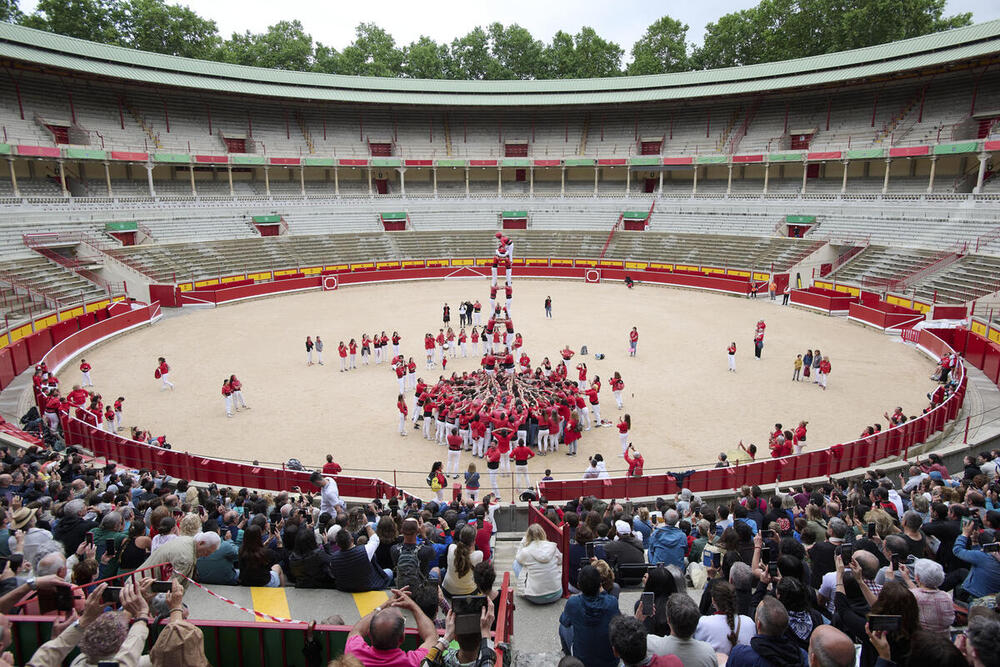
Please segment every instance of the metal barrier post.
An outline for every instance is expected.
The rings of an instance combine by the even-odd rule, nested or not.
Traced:
[[[963,444],[968,444],[968,438],[971,416],[967,416],[964,432],[963,440]]]

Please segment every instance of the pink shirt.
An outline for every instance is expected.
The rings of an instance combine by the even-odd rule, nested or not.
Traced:
[[[385,651],[372,648],[359,634],[348,638],[345,647],[345,652],[357,658],[367,667],[418,667],[427,654],[427,649],[419,648],[405,653],[399,648]]]

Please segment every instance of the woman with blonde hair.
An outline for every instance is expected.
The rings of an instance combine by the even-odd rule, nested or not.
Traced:
[[[562,554],[555,543],[548,540],[542,527],[537,524],[532,524],[528,528],[520,544],[514,560],[514,572],[518,579],[521,595],[528,601],[539,605],[552,603],[561,599],[563,594],[562,573]]]

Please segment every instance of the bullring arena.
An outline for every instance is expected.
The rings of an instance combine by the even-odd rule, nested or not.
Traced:
[[[776,421],[792,429],[802,419],[809,421],[809,441],[819,447],[852,439],[898,403],[914,414],[924,407],[934,364],[922,354],[892,338],[845,321],[779,305],[766,297],[754,299],[641,285],[630,291],[620,282],[599,284],[515,279],[512,317],[536,366],[546,355],[556,364],[562,348],[588,346],[589,356],[572,358],[570,378],[580,360],[607,385],[616,369],[626,382],[624,411],[618,411],[609,391],[602,392],[602,417],[617,422],[625,411],[633,418],[632,442],[645,458],[647,472],[712,466],[719,451],[746,460],[735,443],[758,443],[763,449]],[[126,423],[166,436],[174,448],[224,458],[280,465],[292,456],[312,468],[321,466],[328,452],[348,471],[395,480],[410,493],[426,493],[424,481],[433,460],[445,460],[444,448],[422,439],[416,430],[405,441],[396,435],[397,376],[383,362],[341,374],[335,345],[365,333],[400,331],[401,352],[418,362],[418,376],[433,384],[442,371],[424,371],[423,334],[440,329],[442,304],[488,299],[489,279],[460,279],[340,288],[336,291],[303,293],[184,313],[107,343],[86,354],[98,392],[126,396]],[[528,466],[536,482],[548,467],[556,478],[580,477],[590,455],[602,453],[614,475],[625,472],[614,424],[584,433],[579,456],[535,457]],[[808,348],[825,350],[833,366],[827,392],[811,382],[792,383],[792,361]],[[227,419],[219,390],[222,380],[235,372],[240,377],[250,409]],[[323,366],[306,367],[303,340],[318,333],[326,343]],[[167,357],[176,391],[162,391],[152,372],[158,356]],[[760,318],[768,325],[762,360],[753,356],[753,327]],[[447,374],[478,369],[480,359],[471,355],[448,360]],[[60,375],[63,386],[79,383],[78,359],[72,359]],[[641,332],[637,357],[627,356],[627,334],[633,325]],[[727,371],[726,347],[737,342],[737,373]],[[550,294],[554,301],[554,318],[544,318],[543,301]],[[405,394],[412,413],[412,389]],[[474,459],[465,454],[462,469]]]

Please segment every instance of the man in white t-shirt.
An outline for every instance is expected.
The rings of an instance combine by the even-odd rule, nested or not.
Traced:
[[[319,472],[313,472],[310,478],[310,482],[320,488],[321,501],[320,510],[321,513],[327,512],[332,516],[336,517],[338,506],[341,510],[346,511],[346,503],[339,496],[339,490],[336,482],[331,477],[325,477]]]

